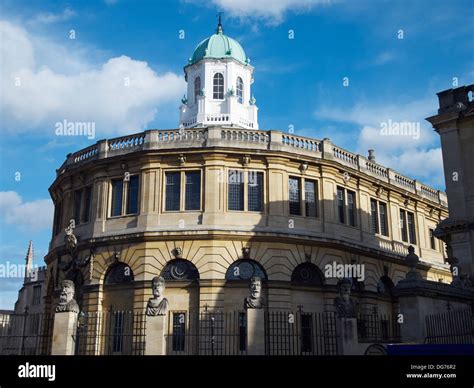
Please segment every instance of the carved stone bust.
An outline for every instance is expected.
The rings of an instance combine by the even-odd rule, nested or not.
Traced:
[[[167,299],[163,297],[163,293],[165,288],[165,278],[161,277],[154,277],[152,280],[152,288],[153,296],[148,301],[146,312],[146,316],[162,316],[167,314],[169,306],[169,303]]]
[[[251,291],[249,296],[245,298],[244,303],[244,309],[262,309],[265,305],[265,300],[261,293],[262,286],[261,282],[261,278],[255,276],[250,279],[249,290]]]
[[[352,299],[351,296],[352,282],[350,278],[344,278],[340,279],[337,285],[338,286],[339,294],[334,300],[334,305],[338,314],[338,317],[351,318],[357,318],[357,308],[358,310],[357,302]]]
[[[62,288],[58,304],[55,310],[57,312],[70,312],[79,313],[79,306],[74,298],[75,293],[75,289],[74,282],[70,280],[65,280],[61,283]]]

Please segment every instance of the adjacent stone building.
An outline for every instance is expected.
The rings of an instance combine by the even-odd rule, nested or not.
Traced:
[[[447,243],[448,253],[448,259],[454,270],[455,280],[463,283],[467,286],[474,286],[474,163],[472,159],[474,154],[474,101],[473,96],[474,84],[453,89],[449,89],[438,93],[439,103],[438,114],[427,119],[433,126],[440,136],[443,156],[446,189],[450,204],[450,217],[441,222],[436,231],[436,236]]]

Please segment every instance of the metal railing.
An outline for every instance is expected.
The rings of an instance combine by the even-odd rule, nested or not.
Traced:
[[[393,316],[388,314],[364,314],[358,316],[357,329],[358,327],[358,338],[360,342],[388,342],[392,343],[397,342],[401,342],[400,324],[397,320],[397,316]]]
[[[265,316],[266,322],[266,355],[338,355],[337,337],[337,316],[332,312],[315,313],[279,311],[268,311]]]
[[[166,333],[165,336],[166,354],[173,355],[243,355],[247,354],[247,336],[246,317],[245,312],[239,311],[172,311],[168,313]]]
[[[79,313],[78,321],[78,325],[75,338],[75,355],[143,355],[145,348],[145,331],[146,319],[144,311],[115,311],[109,310],[104,312]]]
[[[459,310],[449,311],[445,313],[428,315],[425,318],[427,334],[425,339],[425,343],[430,344],[474,344],[474,315],[472,309]]]
[[[54,322],[54,314],[36,313],[30,313],[25,308],[25,312],[20,314],[16,313],[9,315],[4,315],[0,316],[0,355],[47,355],[51,354],[52,335]]]

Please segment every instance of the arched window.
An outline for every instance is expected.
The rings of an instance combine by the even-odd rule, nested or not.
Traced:
[[[161,276],[167,281],[191,281],[199,279],[199,273],[197,269],[194,264],[187,260],[183,259],[174,259],[167,263],[161,272]]]
[[[393,282],[387,275],[385,275],[380,278],[378,283],[377,285],[377,289],[378,293],[390,296],[392,295],[392,291],[394,287],[394,283]]]
[[[294,270],[291,279],[292,283],[304,285],[317,286],[322,286],[324,283],[324,276],[320,269],[316,265],[312,263],[302,263],[297,266]]]
[[[108,285],[124,283],[131,282],[134,280],[134,275],[130,267],[124,263],[119,262],[112,266],[107,272],[105,279],[105,284]]]
[[[236,93],[238,102],[242,104],[243,102],[243,82],[241,77],[237,77]]]
[[[224,99],[224,78],[222,74],[220,73],[216,73],[213,78],[213,98],[216,99]]]
[[[194,103],[197,103],[197,98],[200,94],[201,86],[201,82],[200,77],[196,77],[194,81]]]
[[[248,280],[254,276],[261,278],[263,280],[267,280],[267,275],[265,271],[261,265],[255,261],[250,259],[242,259],[234,262],[228,269],[226,273],[225,280]]]

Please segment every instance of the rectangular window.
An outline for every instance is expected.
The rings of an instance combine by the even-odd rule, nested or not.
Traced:
[[[341,223],[345,223],[345,191],[342,187],[337,187],[337,205],[338,221]]]
[[[74,218],[75,224],[80,224],[81,220],[81,214],[82,194],[82,190],[75,190],[74,193]]]
[[[123,181],[120,177],[120,179],[113,179],[112,182],[112,199],[111,212],[111,216],[120,216],[122,213],[123,188]]]
[[[231,170],[230,169],[228,179],[229,182],[228,187],[228,210],[243,211],[244,209],[244,192],[243,171]]]
[[[312,350],[312,315],[308,314],[302,314],[301,317],[301,352],[311,352]]]
[[[248,210],[251,211],[261,212],[263,205],[263,172],[249,171],[248,174]]]
[[[371,206],[371,229],[372,233],[377,234],[379,233],[378,214],[378,212],[377,201],[373,199],[370,200]]]
[[[414,214],[409,212],[407,212],[408,230],[410,241],[411,244],[417,244],[416,240],[415,221]]]
[[[347,190],[347,212],[348,224],[351,226],[356,226],[356,204],[355,193],[352,191]]]
[[[185,351],[185,335],[186,335],[185,331],[186,313],[184,312],[177,313],[173,313],[173,322],[172,345],[172,351]]]
[[[314,218],[318,217],[317,196],[317,181],[305,180],[304,184],[305,188],[305,216],[308,217],[314,217]]]
[[[239,351],[246,351],[247,349],[247,323],[246,314],[240,311],[239,316]]]
[[[388,228],[387,211],[387,207],[385,203],[379,202],[379,208],[380,228],[380,234],[385,235],[383,236],[388,236]]]
[[[289,178],[289,210],[290,214],[295,215],[301,215],[301,207],[300,184],[300,179],[298,178]]]
[[[165,201],[165,211],[180,211],[180,172],[167,172],[165,175],[166,186]]]
[[[139,175],[134,175],[129,177],[128,185],[127,190],[127,199],[126,214],[134,214],[138,213],[138,209],[139,187]]]
[[[90,219],[91,208],[92,198],[92,186],[89,186],[85,188],[84,193],[85,198],[84,199],[84,208],[82,217],[83,222],[87,223]]]
[[[430,245],[431,249],[436,250],[437,250],[436,245],[436,243],[434,235],[434,230],[430,228],[429,231]]]
[[[200,171],[191,171],[185,173],[185,184],[186,182],[185,191],[185,210],[200,210],[201,184],[201,175]]]
[[[407,242],[408,242],[407,226],[406,221],[406,214],[405,210],[400,210],[400,224],[402,241]]]
[[[41,286],[39,285],[33,287],[33,297],[32,304],[35,305],[39,305],[41,301]]]
[[[55,208],[54,217],[54,235],[56,236],[60,231],[62,225],[60,224],[62,223],[61,220],[62,215],[61,212],[62,207],[62,203],[58,201],[56,204]]]

